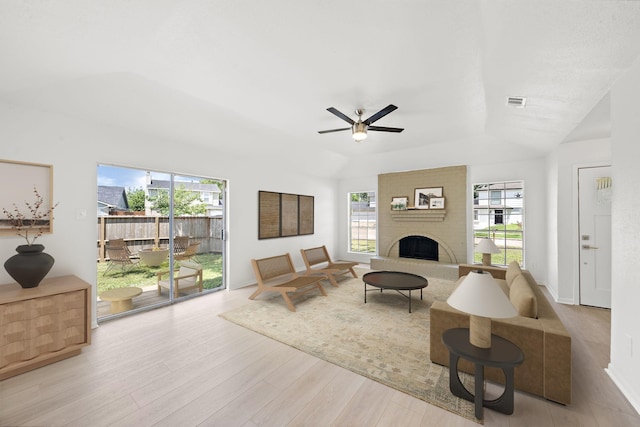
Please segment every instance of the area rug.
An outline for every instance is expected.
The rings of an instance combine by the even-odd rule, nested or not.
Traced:
[[[445,300],[453,290],[454,282],[429,277],[429,286],[424,289],[422,301],[418,291],[412,291],[412,313],[408,313],[408,300],[394,291],[384,291],[374,290],[367,293],[367,304],[364,303],[364,284],[360,278],[349,278],[341,281],[336,289],[329,284],[323,285],[329,296],[324,297],[318,292],[309,293],[295,300],[296,312],[289,311],[279,294],[270,297],[267,293],[243,306],[220,315],[224,319],[303,351],[309,354],[342,367],[476,422],[483,423],[474,417],[474,407],[472,403],[454,396],[449,389],[449,369],[430,362],[429,354],[429,309],[434,300]],[[461,372],[460,377],[468,389],[473,390],[473,378]],[[359,277],[366,271],[357,270]]]

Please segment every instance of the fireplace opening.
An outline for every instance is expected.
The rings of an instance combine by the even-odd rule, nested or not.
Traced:
[[[415,236],[408,236],[399,240],[399,257],[404,258],[408,258],[428,260],[439,261],[439,256],[438,249],[439,245],[436,241],[427,237],[413,235]]]

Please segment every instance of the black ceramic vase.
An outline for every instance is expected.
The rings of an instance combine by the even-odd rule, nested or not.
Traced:
[[[43,252],[45,246],[38,244],[31,245],[21,245],[16,248],[17,253],[5,261],[4,266],[11,277],[24,288],[33,288],[38,286],[51,269],[55,261],[51,255]]]

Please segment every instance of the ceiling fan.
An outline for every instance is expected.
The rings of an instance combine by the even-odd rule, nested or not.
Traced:
[[[375,122],[398,108],[397,106],[391,104],[371,116],[365,120],[362,120],[363,109],[356,109],[355,113],[359,118],[356,122],[349,117],[332,106],[326,109],[328,111],[352,125],[350,127],[318,131],[321,134],[347,130],[351,130],[353,138],[357,142],[362,142],[367,136],[367,131],[374,131],[393,132],[398,133],[403,131],[403,128],[372,126],[371,124]]]

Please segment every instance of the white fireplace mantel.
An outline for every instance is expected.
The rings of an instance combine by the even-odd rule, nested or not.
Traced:
[[[442,209],[412,209],[414,210],[397,211],[393,211],[391,214],[392,219],[396,221],[441,222],[443,222],[445,218],[446,214],[446,210]]]

